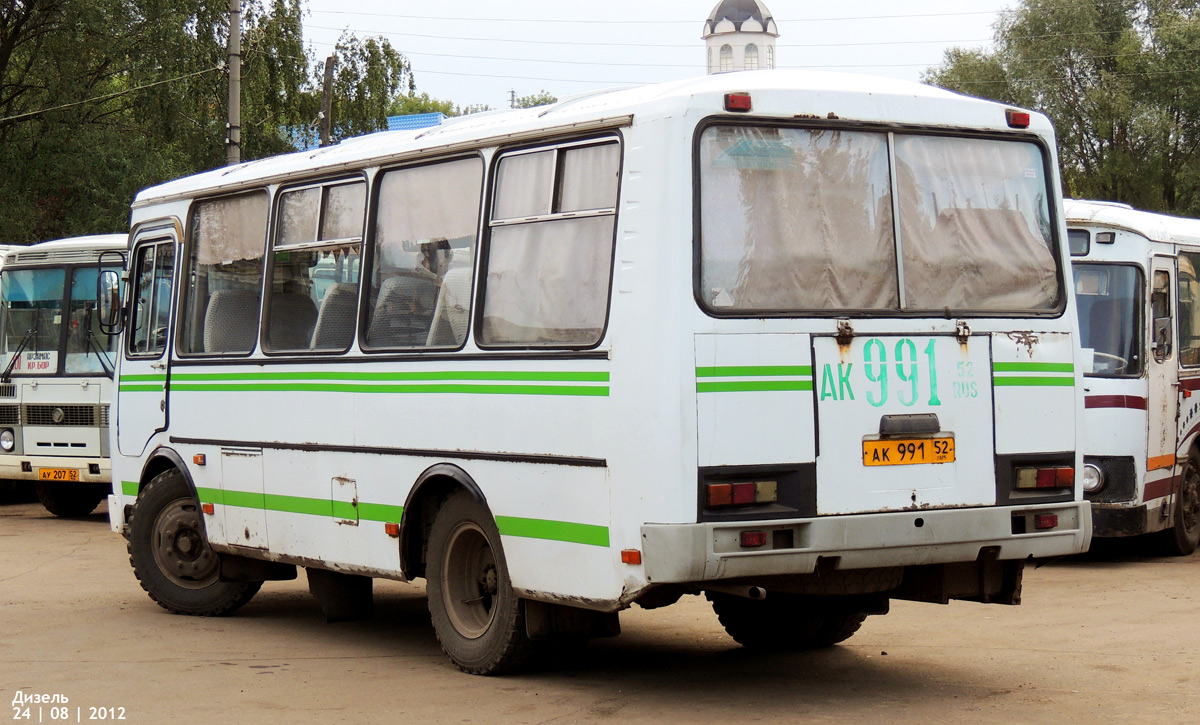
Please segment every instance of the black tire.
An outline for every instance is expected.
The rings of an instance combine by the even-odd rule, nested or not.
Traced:
[[[747,648],[775,651],[796,651],[829,647],[845,640],[857,632],[867,615],[855,610],[843,610],[837,607],[836,599],[816,602],[810,598],[773,592],[764,599],[759,600],[709,591],[707,595],[723,627],[734,640]]]
[[[107,484],[83,483],[55,483],[38,481],[35,486],[37,496],[42,505],[52,514],[62,517],[80,517],[90,514],[111,491],[111,487]]]
[[[1179,481],[1179,489],[1176,493],[1171,527],[1158,534],[1163,547],[1168,554],[1183,556],[1191,555],[1200,543],[1200,462],[1193,454],[1184,465]]]
[[[468,493],[460,491],[450,496],[439,509],[431,528],[426,569],[428,605],[435,632],[443,649],[457,667],[468,674],[489,675],[512,670],[527,660],[532,647],[525,628],[524,604],[512,589],[497,526],[487,509]]]
[[[142,587],[157,604],[174,613],[202,616],[221,616],[233,612],[248,602],[261,587],[262,582],[229,582],[219,580],[220,558],[207,543],[198,503],[180,472],[172,469],[155,477],[140,493],[130,515],[128,551],[134,572]]]

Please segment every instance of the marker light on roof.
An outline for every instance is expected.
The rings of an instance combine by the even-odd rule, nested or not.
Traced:
[[[1030,113],[1011,109],[1007,109],[1005,113],[1008,125],[1013,128],[1028,128],[1030,124]]]
[[[725,102],[725,110],[731,112],[748,112],[752,110],[752,100],[750,94],[742,92],[726,94],[724,98]]]

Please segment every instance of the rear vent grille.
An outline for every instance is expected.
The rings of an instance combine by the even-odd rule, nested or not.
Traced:
[[[109,404],[103,404],[100,409],[100,426],[104,427],[108,427],[110,425],[109,408]]]
[[[16,384],[0,384],[0,398],[16,398]]]
[[[95,426],[97,417],[95,409],[99,406],[89,405],[31,405],[25,405],[25,420],[27,425],[42,426]]]
[[[20,406],[15,404],[0,405],[0,425],[20,425]]]

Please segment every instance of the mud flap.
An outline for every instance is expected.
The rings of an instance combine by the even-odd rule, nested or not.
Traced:
[[[620,634],[619,616],[617,612],[602,612],[556,604],[527,600],[523,600],[527,634],[530,640],[541,641],[559,638],[593,638],[612,637]]]
[[[908,567],[900,587],[889,594],[896,599],[945,604],[952,600],[1015,605],[1020,604],[1023,573],[1025,560],[997,560],[998,550],[985,548],[976,561],[945,564]]]
[[[328,622],[357,621],[369,619],[373,613],[372,578],[366,576],[345,574],[322,569],[306,568],[309,590],[317,600]]]

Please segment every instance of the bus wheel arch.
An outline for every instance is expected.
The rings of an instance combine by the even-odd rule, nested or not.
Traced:
[[[457,491],[465,491],[487,510],[487,500],[479,486],[469,474],[457,465],[440,462],[428,468],[418,477],[406,499],[400,524],[400,553],[402,574],[409,580],[425,576],[429,538],[435,518],[442,504]]]
[[[159,447],[150,454],[139,478],[138,495],[146,488],[148,484],[158,476],[171,469],[178,470],[192,494],[196,495],[196,487],[188,469],[182,457],[172,449],[164,447]]]

